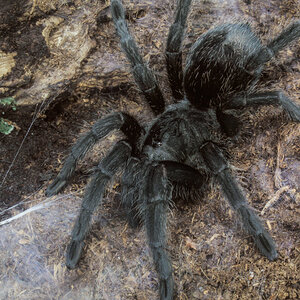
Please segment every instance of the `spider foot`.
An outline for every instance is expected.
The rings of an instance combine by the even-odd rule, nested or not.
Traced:
[[[254,241],[261,253],[267,257],[271,262],[277,258],[277,253],[275,244],[272,238],[269,234],[264,228],[256,214],[245,205],[242,205],[238,210],[242,218],[244,225],[247,230],[253,237]]]
[[[160,281],[160,300],[172,300],[173,298],[174,282],[172,276],[172,274],[165,279],[161,278]]]
[[[55,195],[65,186],[66,182],[66,180],[62,180],[61,178],[57,177],[48,187],[45,193],[47,197],[49,197]]]
[[[296,122],[300,122],[300,108],[295,105],[296,106],[295,109],[291,110],[288,111],[289,118],[293,121]]]
[[[255,237],[255,241],[257,246],[261,252],[262,253],[271,261],[274,261],[277,257],[278,256],[273,239],[270,236],[270,235],[265,232],[262,232]]]
[[[72,240],[69,245],[67,249],[66,260],[66,264],[69,269],[74,269],[76,266],[81,256],[84,245],[84,242],[82,241],[76,241]]]

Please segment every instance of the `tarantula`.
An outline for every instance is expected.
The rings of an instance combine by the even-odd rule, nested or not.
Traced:
[[[128,216],[129,225],[136,227],[141,221],[145,226],[149,244],[160,281],[160,299],[172,299],[174,287],[171,262],[166,251],[166,223],[168,208],[173,196],[177,195],[189,198],[206,186],[208,178],[216,178],[232,208],[237,212],[246,230],[252,237],[259,250],[271,261],[277,258],[276,245],[257,216],[248,205],[244,195],[231,172],[224,150],[225,139],[236,135],[241,124],[232,111],[252,106],[267,105],[281,105],[292,121],[300,122],[300,108],[283,93],[279,91],[255,92],[255,86],[258,81],[264,65],[292,41],[300,37],[300,21],[295,21],[265,47],[247,24],[241,23],[220,25],[201,35],[189,50],[184,71],[182,67],[182,44],[191,0],[178,0],[174,23],[170,26],[165,53],[169,81],[175,103],[166,107],[163,96],[153,73],[144,62],[128,29],[123,6],[119,0],[111,0],[112,17],[123,49],[130,63],[136,83],[156,116],[152,123],[145,126],[140,125],[134,117],[122,112],[117,112],[97,121],[89,132],[80,138],[72,148],[58,176],[45,192],[49,196],[54,195],[64,187],[73,173],[77,163],[94,144],[114,130],[121,130],[127,138],[116,143],[111,151],[103,158],[85,192],[81,210],[73,230],[70,244],[67,249],[67,267],[74,268],[79,261],[90,224],[92,214],[101,201],[106,186],[119,169],[123,170],[121,182],[121,199]]]

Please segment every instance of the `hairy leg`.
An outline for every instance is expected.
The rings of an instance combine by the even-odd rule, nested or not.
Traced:
[[[201,147],[200,151],[208,167],[216,177],[221,185],[222,188],[225,195],[233,209],[238,213],[245,228],[252,236],[256,245],[259,249],[269,260],[273,260],[277,258],[277,254],[274,241],[265,229],[258,217],[249,207],[243,194],[236,181],[232,176],[229,170],[229,168],[224,156],[218,146],[208,141],[204,146]]]
[[[272,40],[267,46],[262,48],[250,58],[245,69],[249,71],[254,71],[261,66],[267,62],[276,55],[279,51],[283,49],[289,44],[300,37],[300,19],[290,25],[284,30],[279,34],[279,36]]]
[[[140,184],[142,180],[142,164],[140,160],[135,157],[131,157],[128,161],[124,172],[122,177],[121,186],[122,189],[121,194],[122,204],[127,214],[127,219],[130,226],[134,228],[141,224],[141,220],[139,212],[137,205],[138,205],[139,193]]]
[[[137,151],[136,141],[139,141],[140,136],[143,132],[143,129],[134,118],[124,113],[115,113],[103,119],[97,121],[89,132],[81,137],[74,145],[71,149],[71,152],[67,158],[61,170],[56,178],[49,186],[46,191],[46,196],[51,196],[58,193],[67,183],[68,180],[72,175],[76,167],[77,162],[82,159],[88,150],[98,141],[104,137],[112,131],[116,129],[120,129],[127,137],[133,149],[133,153]]]
[[[165,249],[166,247],[166,223],[167,211],[172,192],[171,186],[168,182],[164,168],[161,164],[155,166],[149,165],[146,170],[141,195],[142,204],[141,209],[149,242],[150,247],[152,251],[154,261],[160,280],[160,300],[169,300],[173,299],[173,292],[174,286],[171,262]]]
[[[124,141],[119,141],[111,151],[100,163],[94,176],[86,189],[79,216],[75,223],[72,233],[71,241],[68,247],[67,252],[66,263],[69,268],[75,268],[81,256],[85,237],[88,232],[92,215],[95,210],[101,202],[107,184],[117,171],[119,169],[124,166],[131,153],[131,148],[128,143]]]
[[[269,92],[264,92],[247,95],[243,97],[241,96],[235,97],[232,101],[228,103],[226,108],[233,109],[240,109],[248,106],[269,105],[281,105],[286,112],[289,116],[292,121],[300,122],[300,107],[289,98],[285,94],[280,91],[267,91]]]
[[[182,58],[182,53],[181,48],[185,30],[187,18],[191,1],[192,0],[178,0],[177,9],[176,9],[174,22],[170,27],[167,41],[166,52],[166,58],[168,77],[172,92],[174,98],[178,100],[183,99],[183,81]]]
[[[154,113],[159,114],[163,112],[165,105],[162,93],[159,87],[155,77],[152,72],[147,66],[139,53],[138,49],[134,40],[130,34],[125,18],[125,14],[123,6],[119,0],[111,0],[111,8],[112,16],[117,32],[120,39],[121,45],[131,65],[133,72],[134,77],[137,84],[139,88],[142,92]]]

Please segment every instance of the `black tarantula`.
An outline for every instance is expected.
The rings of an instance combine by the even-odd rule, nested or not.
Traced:
[[[235,136],[241,124],[232,111],[252,106],[267,105],[281,105],[292,121],[300,122],[300,108],[283,93],[279,91],[256,92],[255,88],[265,63],[272,59],[277,53],[294,40],[300,37],[300,20],[293,23],[265,46],[253,32],[248,24],[241,23],[220,25],[201,35],[190,49],[184,70],[182,68],[182,44],[191,0],[178,0],[174,23],[170,27],[166,49],[166,59],[168,76],[175,104],[165,107],[165,101],[154,75],[144,62],[126,24],[123,6],[119,0],[111,0],[112,17],[123,49],[130,63],[136,83],[156,116],[152,123],[144,127],[131,116],[125,113],[117,112],[97,121],[90,131],[79,139],[72,148],[58,176],[46,191],[48,196],[54,195],[64,187],[73,173],[77,163],[94,144],[115,129],[121,130],[127,138],[116,143],[112,150],[103,158],[86,190],[79,216],[75,224],[67,251],[67,267],[74,268],[79,261],[93,212],[100,203],[107,184],[119,169],[123,169],[121,198],[128,215],[129,224],[136,227],[141,221],[145,226],[149,243],[160,282],[160,299],[173,299],[173,280],[171,263],[166,250],[166,221],[169,204],[175,195],[191,197],[205,186],[208,178],[216,178],[232,208],[237,212],[246,230],[252,237],[259,250],[270,260],[274,260],[277,256],[275,244],[257,216],[248,205],[244,195],[231,172],[223,150],[226,136]]]

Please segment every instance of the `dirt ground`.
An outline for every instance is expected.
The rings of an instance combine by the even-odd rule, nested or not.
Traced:
[[[78,167],[71,184],[56,197],[46,198],[44,194],[46,187],[56,176],[72,143],[98,119],[114,111],[127,111],[145,124],[153,117],[140,96],[129,73],[129,66],[120,50],[108,9],[108,1],[92,1],[86,6],[78,1],[68,1],[68,7],[57,4],[64,1],[54,1],[55,9],[42,6],[43,1],[33,1],[38,7],[27,7],[33,13],[32,24],[41,24],[42,20],[63,15],[64,20],[86,16],[87,33],[82,41],[84,50],[79,58],[71,62],[73,53],[53,50],[51,36],[43,34],[46,42],[36,66],[33,62],[37,54],[34,50],[22,58],[29,65],[18,65],[5,77],[0,78],[0,97],[13,95],[18,101],[18,110],[3,109],[4,117],[16,126],[12,134],[0,136],[0,270],[0,299],[157,299],[158,282],[143,230],[134,230],[128,227],[119,204],[120,187],[117,180],[109,187],[102,205],[95,216],[92,228],[86,242],[85,251],[77,269],[71,271],[66,268],[64,258],[66,245],[81,202],[85,186],[93,168],[118,138],[117,132],[112,134],[93,149]],[[275,262],[270,262],[259,253],[236,219],[217,186],[209,188],[204,198],[194,205],[179,204],[170,212],[168,248],[172,259],[178,299],[300,299],[300,198],[299,194],[300,170],[300,125],[289,121],[280,108],[264,107],[243,112],[244,126],[230,148],[232,166],[250,204],[261,217],[277,244],[279,257]],[[277,34],[292,21],[300,17],[300,1],[266,1],[211,0],[193,2],[184,47],[185,53],[200,34],[217,24],[230,21],[248,21],[264,42]],[[175,1],[140,1],[122,1],[127,8],[130,30],[135,36],[146,60],[155,71],[166,95],[170,95],[167,83],[163,52]],[[260,83],[259,89],[281,89],[294,101],[300,104],[300,45],[298,41],[283,51],[265,67]],[[7,47],[3,38],[0,44],[0,51]],[[16,82],[13,76],[19,76],[22,83]],[[65,74],[66,62],[71,66]],[[60,55],[67,55],[63,63]],[[27,83],[28,72],[32,78]],[[63,26],[61,20],[55,26]],[[59,56],[59,63],[53,60]]]

